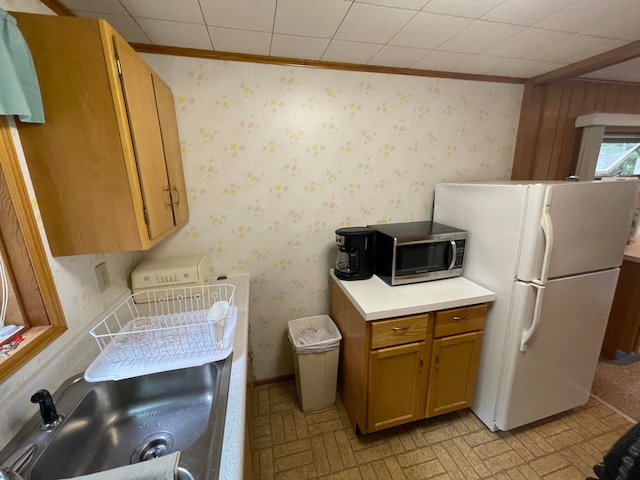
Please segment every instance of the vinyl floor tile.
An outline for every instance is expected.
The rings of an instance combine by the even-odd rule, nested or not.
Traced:
[[[475,479],[516,480],[582,480],[593,475],[592,467],[599,462],[615,441],[631,427],[630,422],[592,397],[586,405],[538,422],[506,432],[491,432],[467,409],[365,435],[355,436],[339,396],[334,406],[305,414],[299,407],[294,379],[260,385],[253,390],[253,416],[250,420],[254,476],[256,480],[314,479],[327,480],[471,480]]]

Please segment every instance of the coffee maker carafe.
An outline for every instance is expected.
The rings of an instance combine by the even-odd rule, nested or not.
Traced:
[[[368,227],[346,227],[337,229],[335,232],[336,243],[339,248],[334,272],[337,278],[344,280],[361,280],[371,278],[374,272],[373,245],[375,229]]]

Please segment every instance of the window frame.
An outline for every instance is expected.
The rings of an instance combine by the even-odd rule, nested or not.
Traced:
[[[605,143],[629,143],[640,144],[640,132],[634,133],[613,133],[606,129],[601,140],[601,145]],[[614,177],[619,176],[631,178],[636,177],[640,177],[640,173],[631,175],[598,175],[597,168],[594,172],[594,178],[597,179]],[[612,166],[612,169],[615,165],[616,168],[626,161],[626,158],[634,152],[639,152],[639,147],[629,150],[624,158],[616,164]]]
[[[22,320],[26,328],[20,333],[24,339],[9,356],[0,358],[0,383],[19,370],[19,368],[33,358],[67,329],[67,325],[43,243],[40,234],[6,117],[0,115],[0,214],[3,221],[0,227],[0,254],[5,254],[7,268],[22,314]]]
[[[576,163],[575,176],[581,180],[594,180],[596,166],[602,141],[605,135],[640,135],[640,114],[619,114],[593,113],[577,116],[575,123],[575,127],[581,129],[582,134],[581,136],[578,155]]]

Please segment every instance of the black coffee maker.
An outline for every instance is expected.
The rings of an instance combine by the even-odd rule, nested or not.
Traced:
[[[346,227],[335,230],[335,237],[336,243],[339,248],[334,272],[336,277],[343,280],[361,280],[371,278],[374,272],[374,260],[373,255],[374,237],[375,229],[368,227]]]

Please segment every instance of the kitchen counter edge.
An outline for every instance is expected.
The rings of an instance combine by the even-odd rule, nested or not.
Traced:
[[[640,263],[640,233],[636,233],[630,243],[626,245],[624,252],[624,260],[633,262]]]
[[[230,276],[220,283],[229,283],[235,285],[234,302],[238,309],[234,336],[232,365],[231,370],[221,458],[218,478],[226,480],[243,480],[244,451],[245,447],[247,386],[248,350],[249,279],[249,274]]]

